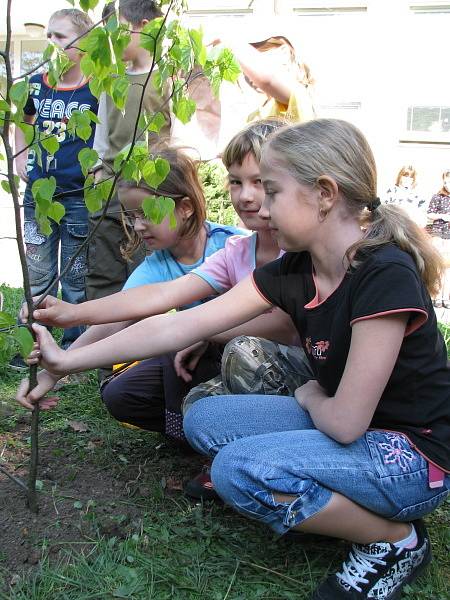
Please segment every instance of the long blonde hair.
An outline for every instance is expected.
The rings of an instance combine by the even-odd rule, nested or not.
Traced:
[[[410,219],[406,212],[394,205],[380,204],[376,194],[377,180],[375,159],[368,143],[361,131],[349,122],[335,119],[317,119],[312,121],[283,128],[274,133],[265,145],[277,154],[282,164],[299,183],[314,186],[321,176],[328,176],[335,180],[351,214],[358,218],[365,233],[364,237],[349,248],[346,255],[351,265],[355,266],[371,251],[387,244],[393,243],[412,256],[422,279],[430,294],[434,295],[440,287],[440,282],[443,271],[442,259],[431,243],[429,236]]]

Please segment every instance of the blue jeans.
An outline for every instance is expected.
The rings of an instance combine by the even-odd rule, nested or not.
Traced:
[[[293,397],[244,395],[246,396],[215,396],[200,400],[193,405],[184,420],[184,429],[187,440],[198,451],[214,458],[211,471],[214,487],[224,501],[246,516],[269,525],[275,531],[282,534],[324,509],[331,498],[333,491],[343,495],[376,514],[392,520],[411,521],[429,513],[445,500],[450,488],[450,475],[445,478],[444,487],[433,489],[428,488],[428,465],[422,456],[413,450],[404,435],[380,431],[369,431],[353,443],[346,445],[340,444],[315,428],[309,414],[301,408]],[[274,499],[277,494],[296,496],[293,502],[280,502]]]
[[[87,237],[88,229],[88,213],[83,197],[77,196],[65,197],[60,201],[64,204],[66,212],[59,225],[51,220],[52,233],[47,237],[40,233],[34,214],[35,206],[29,185],[25,191],[24,204],[24,239],[26,246],[27,263],[29,271],[32,295],[39,296],[44,290],[58,275],[58,264],[62,272],[69,260]],[[68,272],[61,277],[62,299],[73,304],[84,302],[85,298],[86,252],[84,250],[75,260]],[[67,348],[84,331],[84,327],[76,326],[64,330],[61,346]],[[57,283],[52,286],[49,293],[56,296],[58,289]]]

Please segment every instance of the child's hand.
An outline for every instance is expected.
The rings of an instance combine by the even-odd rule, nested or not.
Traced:
[[[191,373],[197,366],[199,361],[208,347],[209,342],[205,341],[200,341],[178,352],[177,353],[174,360],[174,367],[177,374],[180,377],[186,382],[192,381],[192,377]]]
[[[27,165],[27,159],[28,155],[27,152],[22,152],[15,160],[15,169],[17,174],[23,182],[28,182]]]
[[[58,379],[67,373],[64,367],[66,352],[59,347],[47,329],[41,325],[33,324],[33,329],[37,338],[32,351],[26,361],[30,365],[38,364],[48,371]]]
[[[299,386],[295,391],[295,398],[300,407],[309,412],[310,405],[319,400],[324,398],[326,396],[323,389],[316,380],[312,379],[303,384],[300,388]]]
[[[33,313],[33,317],[41,323],[51,326],[55,326],[65,328],[73,326],[78,324],[76,320],[76,310],[75,305],[69,303],[58,299],[52,296],[47,296]],[[28,316],[28,308],[26,304],[23,304],[20,314],[21,321],[26,323]]]
[[[29,379],[23,379],[20,384],[16,394],[16,399],[19,404],[32,411],[37,403],[41,409],[46,410],[53,408],[60,399],[57,397],[51,397],[45,398],[45,396],[55,385],[59,378],[46,371],[40,371],[37,376],[37,386],[29,393]]]

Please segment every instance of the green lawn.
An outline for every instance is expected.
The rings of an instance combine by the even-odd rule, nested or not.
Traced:
[[[158,435],[122,427],[108,416],[98,396],[95,374],[91,374],[88,382],[63,388],[58,408],[41,415],[41,445],[44,458],[39,477],[41,482],[40,502],[43,508],[37,517],[26,517],[26,538],[38,554],[38,561],[18,564],[11,552],[20,555],[22,525],[18,526],[18,544],[7,546],[4,535],[0,547],[0,600],[76,600],[126,598],[137,600],[158,599],[205,600],[307,599],[315,586],[328,570],[338,567],[345,554],[345,544],[324,538],[305,537],[302,541],[278,539],[265,529],[220,505],[194,503],[184,498],[178,483],[197,469],[199,462],[195,457],[185,455]],[[428,518],[435,558],[433,564],[417,585],[406,590],[405,597],[414,600],[449,600],[450,526],[447,503]],[[15,389],[20,378],[0,364],[0,400],[6,409],[0,419],[0,462],[18,467],[28,448],[26,415],[13,401]],[[20,291],[3,287],[7,310],[15,311],[21,297]],[[86,430],[79,432],[72,423],[81,423]],[[56,537],[57,531],[70,531],[70,535]],[[82,486],[84,477],[89,479],[89,487]],[[48,473],[48,463],[55,471]],[[0,531],[4,523],[0,515]]]

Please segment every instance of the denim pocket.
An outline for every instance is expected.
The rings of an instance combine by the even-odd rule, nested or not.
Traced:
[[[374,465],[378,473],[381,478],[388,477],[402,476],[419,472],[427,469],[427,464],[424,458],[412,448],[407,438],[400,433],[377,431],[368,431],[365,436]]]
[[[75,239],[80,240],[80,245],[87,236],[88,234],[88,224],[67,224],[67,230],[69,235]]]
[[[46,241],[47,237],[40,233],[37,222],[33,220],[24,220],[24,243],[32,245],[42,245]]]

